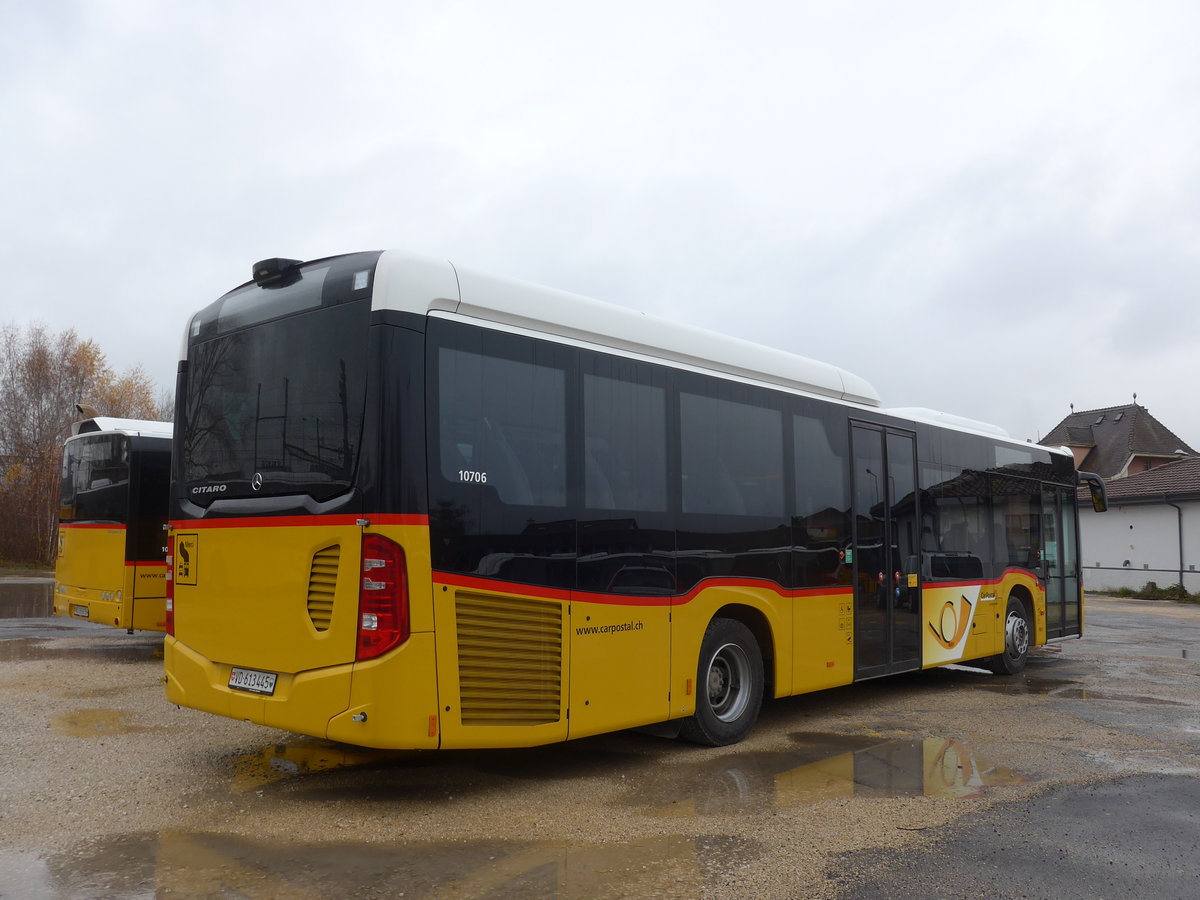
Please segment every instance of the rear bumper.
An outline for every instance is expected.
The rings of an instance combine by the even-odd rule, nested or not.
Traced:
[[[440,735],[432,633],[419,633],[387,656],[367,663],[353,663],[292,674],[278,673],[273,695],[265,696],[228,688],[231,665],[208,660],[172,636],[167,636],[164,646],[165,692],[168,700],[179,705],[301,734],[364,746],[397,749],[437,749]]]

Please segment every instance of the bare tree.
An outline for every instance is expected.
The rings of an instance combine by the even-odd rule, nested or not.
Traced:
[[[80,339],[73,329],[54,334],[37,322],[24,329],[12,324],[0,326],[0,559],[45,564],[52,562],[56,530],[62,446],[78,417],[77,404],[85,404],[101,414],[152,419],[160,410],[153,397],[154,384],[139,366],[120,376],[113,374],[96,342]]]

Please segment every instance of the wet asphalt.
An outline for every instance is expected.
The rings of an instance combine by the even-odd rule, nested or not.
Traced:
[[[921,897],[930,900],[983,897],[1097,900],[1101,898],[1194,898],[1200,895],[1200,780],[1193,774],[1129,776],[1095,784],[1053,788],[1034,802],[1000,803],[984,812],[966,817],[939,833],[932,844],[917,851],[868,851],[844,857],[833,864],[853,867],[854,877],[839,878],[839,897],[848,900]]]
[[[912,674],[768,704],[752,738],[735,747],[703,751],[636,731],[533,749],[419,754],[356,749],[176,710],[163,713],[151,684],[161,665],[161,637],[52,617],[48,583],[0,581],[0,683],[15,699],[14,718],[46,730],[32,742],[11,737],[0,752],[46,746],[44,756],[0,767],[0,898],[165,897],[619,897],[1040,898],[1194,898],[1200,886],[1200,606],[1091,598],[1086,638],[1039,651],[1019,678],[998,679],[966,667]],[[57,827],[54,820],[89,808],[89,786],[101,776],[80,776],[70,803],[13,778],[69,786],[84,753],[137,755],[153,744],[154,767],[189,765],[174,797],[162,797],[162,782],[144,774],[115,792],[137,812],[119,823],[101,810]],[[71,687],[39,713],[38,694],[52,673]],[[18,810],[30,810],[26,830],[13,821]],[[105,684],[81,690],[101,672]],[[143,687],[127,697],[125,680]]]

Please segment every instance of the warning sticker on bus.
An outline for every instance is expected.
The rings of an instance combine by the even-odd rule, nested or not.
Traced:
[[[234,667],[231,670],[228,684],[229,688],[264,695],[273,695],[277,678],[276,673],[271,673]]]

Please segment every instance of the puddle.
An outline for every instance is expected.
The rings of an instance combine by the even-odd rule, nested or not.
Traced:
[[[1086,689],[1079,687],[1051,691],[1050,696],[1068,699],[1075,699],[1129,702],[1147,705],[1172,706],[1191,706],[1191,704],[1183,702],[1146,696],[1124,695]]]
[[[979,759],[963,742],[939,738],[884,740],[876,738],[802,734],[793,736],[799,745],[795,751],[735,753],[700,767],[689,767],[676,774],[661,770],[646,784],[638,785],[633,803],[656,815],[679,816],[722,814],[806,805],[832,799],[856,797],[879,798],[919,797],[968,798],[984,795],[995,787],[1025,783],[1026,776]]]
[[[46,860],[33,853],[0,848],[0,898],[48,897],[52,896],[49,890],[49,876]]]
[[[16,662],[46,660],[90,660],[125,663],[138,663],[163,659],[163,639],[161,635],[141,636],[128,636],[123,633],[98,635],[82,645],[46,637],[44,627],[39,629],[42,636],[0,639],[0,662]],[[79,633],[76,629],[64,628],[75,639]]]
[[[622,766],[609,760],[606,777],[619,777],[628,788],[626,803],[651,815],[668,817],[741,813],[811,804],[835,798],[978,797],[995,787],[1025,783],[1026,776],[979,759],[964,743],[940,738],[883,740],[877,737],[805,733],[792,735],[797,747],[789,751],[728,753],[701,765],[682,760],[679,766],[638,765]],[[582,778],[597,764],[590,753],[576,761],[559,752],[551,764],[537,752],[498,756],[496,751],[428,753],[370,750],[317,741],[303,740],[269,746],[235,759],[230,791],[237,793],[273,786],[310,801],[324,799],[406,803],[445,802],[536,770],[542,778]],[[436,777],[430,777],[429,767],[436,767]],[[355,768],[369,769],[369,777]]]
[[[644,756],[577,744],[516,749],[423,751],[370,749],[301,737],[230,758],[229,792],[267,791],[277,798],[319,802],[442,804],[495,788],[502,789],[514,780],[561,781],[572,783],[590,777],[629,779],[634,783],[646,769]]]
[[[1079,682],[1069,679],[1038,679],[1025,677],[1021,678],[991,680],[978,684],[979,689],[1009,695],[1047,695],[1072,686],[1077,686]]]
[[[146,734],[166,731],[166,727],[145,725],[129,711],[108,709],[81,709],[57,715],[50,720],[51,729],[58,734],[72,737],[85,738],[131,734]]]
[[[41,618],[50,617],[53,613],[53,579],[5,579],[0,581],[0,618]]]
[[[1147,705],[1166,706],[1189,706],[1190,704],[1178,701],[1141,695],[1131,695],[1092,690],[1082,687],[1078,681],[1066,679],[1022,679],[1018,681],[988,683],[979,686],[986,690],[1011,695],[1029,695],[1034,694],[1063,699],[1091,700],[1129,702]]]
[[[253,840],[224,834],[165,832],[125,836],[111,841],[82,845],[74,851],[51,857],[33,875],[42,879],[43,896],[102,896],[119,900],[156,896],[187,898],[216,897],[312,898],[338,896],[405,897],[574,898],[619,898],[654,896],[697,896],[760,853],[753,844],[724,836],[669,836],[610,844],[568,845],[553,842],[475,841],[449,843],[415,841],[392,845]]]

